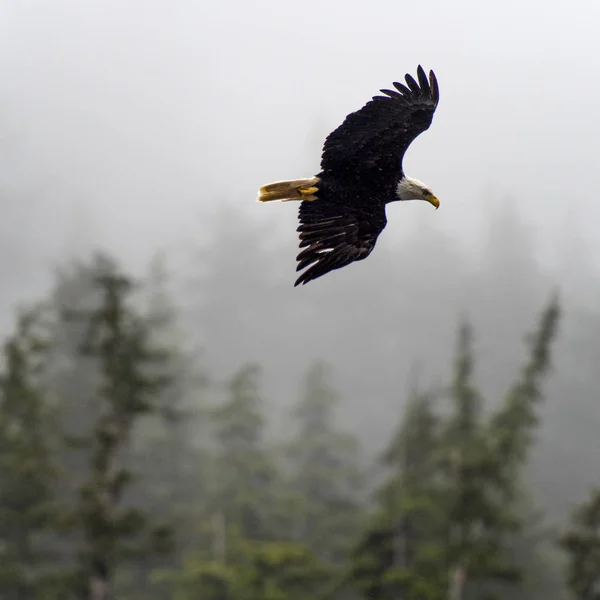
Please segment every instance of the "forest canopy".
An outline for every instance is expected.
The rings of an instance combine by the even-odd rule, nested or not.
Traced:
[[[569,506],[581,505],[570,524],[571,512],[544,500],[532,474],[544,466],[543,425],[561,367],[560,339],[565,337],[563,301],[549,289],[527,321],[522,313],[515,320],[522,324],[520,349],[501,357],[505,344],[487,342],[472,313],[457,313],[447,347],[427,354],[449,359],[446,368],[430,375],[417,346],[412,361],[388,398],[380,381],[366,394],[365,387],[377,367],[359,373],[364,385],[347,395],[340,384],[340,368],[314,354],[283,385],[267,385],[274,364],[250,349],[259,343],[264,353],[281,345],[272,332],[261,331],[255,313],[265,306],[257,299],[284,293],[270,279],[250,281],[244,298],[231,298],[225,273],[235,278],[242,267],[221,255],[193,286],[200,295],[193,310],[187,307],[164,259],[156,258],[142,277],[131,274],[113,257],[102,253],[64,265],[47,297],[20,310],[4,343],[0,398],[0,482],[0,528],[3,544],[0,589],[6,599],[261,599],[316,597],[335,600],[402,597],[412,599],[514,598],[535,599],[590,598],[600,572],[586,566],[599,534],[595,495],[569,499]],[[349,413],[365,414],[389,406],[376,443],[371,438],[373,420],[357,429]],[[507,383],[490,382],[480,362],[492,346]],[[338,324],[347,319],[357,330],[368,325],[338,309]],[[275,300],[268,308],[269,319],[282,318],[285,311]],[[218,354],[227,350],[238,365],[218,364]],[[542,482],[561,490],[561,473]],[[395,335],[392,319],[380,336]],[[353,404],[360,392],[362,408]]]

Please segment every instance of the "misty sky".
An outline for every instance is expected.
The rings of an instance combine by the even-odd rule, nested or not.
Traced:
[[[5,0],[0,3],[0,145],[3,218],[5,229],[32,241],[26,258],[31,272],[73,247],[101,243],[139,264],[158,247],[172,248],[201,236],[206,213],[223,200],[234,203],[251,218],[274,223],[289,247],[296,247],[296,206],[255,204],[257,186],[275,180],[315,174],[324,136],[381,89],[421,64],[436,71],[441,86],[441,101],[431,128],[412,145],[404,162],[407,172],[431,185],[443,203],[439,212],[421,202],[389,207],[389,224],[379,243],[385,245],[426,219],[475,248],[485,239],[487,209],[509,192],[533,228],[541,250],[550,262],[560,257],[563,237],[582,234],[592,243],[600,213],[596,191],[600,127],[596,114],[600,101],[600,43],[597,38],[600,5],[591,1],[441,1],[282,1],[101,0]]]
[[[288,398],[303,370],[315,357],[331,361],[354,424],[372,448],[397,417],[398,398],[412,360],[426,359],[428,381],[444,378],[453,347],[457,315],[467,308],[478,330],[478,371],[492,399],[505,389],[522,356],[522,338],[555,280],[569,301],[565,338],[580,339],[574,304],[596,305],[600,253],[597,161],[600,154],[600,43],[597,32],[600,4],[594,2],[443,0],[345,1],[185,0],[0,0],[0,332],[12,324],[14,302],[42,297],[54,264],[100,246],[135,269],[144,268],[157,250],[174,251],[182,279],[191,280],[203,266],[191,250],[217,237],[212,264],[217,272],[205,287],[212,299],[208,311],[189,328],[202,337],[210,372],[228,373],[250,358],[266,366],[267,398]],[[440,211],[420,202],[389,205],[387,226],[368,260],[296,289],[297,204],[258,205],[255,201],[258,187],[271,181],[312,175],[318,171],[323,139],[346,115],[420,65],[437,73],[442,97],[431,127],[408,148],[405,171],[429,184],[441,200]],[[595,382],[578,372],[580,358],[599,336],[590,328],[591,343],[582,350],[567,339],[557,353],[561,378],[549,401],[547,435],[553,446],[539,475],[549,487],[537,487],[550,497],[563,488],[562,507],[582,495],[596,473],[599,453]],[[244,254],[243,249],[258,230],[278,243]],[[514,224],[500,206],[503,201],[525,222]],[[231,210],[212,217],[227,202],[242,215],[234,224]],[[271,268],[279,275],[273,286],[260,280]],[[532,256],[559,269],[539,269]],[[575,438],[580,443],[571,453],[566,446]],[[243,230],[249,218],[260,227]],[[587,473],[579,478],[574,462]]]

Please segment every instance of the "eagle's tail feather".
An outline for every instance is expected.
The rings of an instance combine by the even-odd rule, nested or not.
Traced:
[[[274,182],[260,187],[257,202],[286,201],[296,200],[299,201],[309,201],[317,199],[316,192],[318,192],[318,184],[320,180],[317,176],[312,178],[281,181]]]

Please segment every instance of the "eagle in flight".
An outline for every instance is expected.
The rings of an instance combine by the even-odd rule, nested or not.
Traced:
[[[295,282],[295,286],[307,283],[333,270],[342,268],[355,261],[364,259],[373,251],[378,237],[387,223],[385,207],[390,201],[425,200],[438,209],[439,201],[428,186],[416,179],[406,176],[403,171],[402,163],[405,152],[415,138],[429,128],[439,100],[439,89],[435,74],[431,70],[428,78],[419,64],[416,81],[409,73],[405,75],[406,84],[393,82],[394,90],[382,89],[383,96],[375,96],[359,110],[348,115],[342,124],[327,137],[324,143],[319,173],[313,178],[279,181],[260,187],[257,201],[262,202],[300,200],[298,230],[301,250],[297,257],[297,271],[304,271]]]

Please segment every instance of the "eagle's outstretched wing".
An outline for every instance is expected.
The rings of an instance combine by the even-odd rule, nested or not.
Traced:
[[[300,248],[305,248],[297,256],[297,271],[307,268],[296,281],[295,285],[304,284],[333,270],[341,268],[355,261],[364,259],[372,252],[377,239],[387,222],[384,205],[373,206],[368,212],[361,208],[354,208],[330,202],[306,201],[300,205],[299,214],[300,225],[297,230],[300,234]]]
[[[321,167],[323,173],[334,177],[352,180],[367,172],[377,171],[378,177],[382,179],[391,174],[396,175],[402,168],[402,159],[408,147],[417,136],[429,128],[439,100],[439,88],[434,72],[430,71],[428,79],[420,64],[417,70],[418,83],[409,73],[405,75],[406,85],[396,82],[392,83],[397,91],[381,89],[385,96],[375,96],[359,110],[348,115],[342,124],[326,138],[323,148]]]

